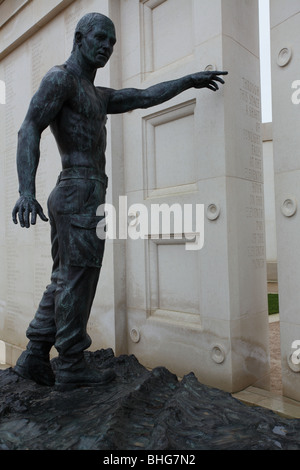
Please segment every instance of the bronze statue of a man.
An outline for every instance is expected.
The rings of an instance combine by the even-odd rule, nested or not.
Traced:
[[[26,349],[21,355],[14,369],[17,374],[45,385],[55,385],[60,390],[109,382],[114,376],[113,371],[107,369],[101,370],[88,366],[84,359],[84,352],[92,343],[87,331],[87,324],[98,281],[104,250],[104,241],[97,238],[96,229],[99,219],[96,215],[97,207],[105,202],[107,179],[105,171],[106,125],[107,114],[122,113],[139,108],[148,108],[164,102],[192,87],[208,88],[216,92],[219,83],[225,83],[219,76],[228,72],[200,72],[172,81],[161,83],[144,90],[134,89],[117,90],[93,86],[97,69],[105,66],[113,52],[116,37],[114,25],[110,19],[100,13],[91,13],[84,16],[76,26],[73,49],[69,58],[63,65],[55,66],[46,74],[32,99],[26,116],[18,135],[17,163],[20,196],[13,210],[13,221],[26,228],[36,223],[37,214],[44,222],[48,220],[36,199],[35,178],[40,156],[39,146],[41,134],[48,125],[56,139],[62,162],[62,169],[55,187],[48,198],[48,211],[50,222],[53,265],[51,280],[44,293],[36,313],[26,332],[29,341]],[[49,359],[49,354],[53,345],[59,353],[57,369],[54,376]]]

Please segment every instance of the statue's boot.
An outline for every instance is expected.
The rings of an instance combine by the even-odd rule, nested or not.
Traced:
[[[98,369],[88,364],[84,359],[83,354],[82,355],[68,356],[59,356],[57,368],[56,370],[55,389],[59,391],[67,391],[82,387],[91,387],[100,385],[104,385],[112,381],[116,375],[112,369]]]
[[[29,341],[26,350],[22,352],[14,368],[13,369],[16,374],[26,379],[32,380],[41,385],[53,386],[55,382],[55,377],[50,362],[49,353],[52,345],[45,343]]]

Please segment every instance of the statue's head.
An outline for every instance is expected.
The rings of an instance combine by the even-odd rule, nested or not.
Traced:
[[[74,35],[73,49],[71,53],[78,51],[89,63],[97,68],[104,67],[112,54],[114,46],[116,42],[116,36],[114,24],[108,17],[99,13],[89,13],[82,17],[77,24]]]

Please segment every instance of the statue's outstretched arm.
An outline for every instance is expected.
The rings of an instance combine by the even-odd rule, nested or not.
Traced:
[[[206,71],[185,76],[179,79],[160,83],[143,90],[133,88],[129,88],[118,90],[111,90],[107,112],[110,114],[123,113],[135,109],[152,107],[167,101],[190,88],[207,88],[216,92],[219,88],[218,83],[224,84],[224,80],[218,75],[225,75],[229,72],[215,71]]]

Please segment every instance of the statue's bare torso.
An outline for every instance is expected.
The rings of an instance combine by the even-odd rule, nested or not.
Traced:
[[[93,168],[100,174],[105,174],[106,125],[107,117],[107,106],[109,98],[109,89],[96,87],[89,81],[85,78],[77,75],[66,65],[53,68],[51,74],[58,72],[62,80],[67,81],[72,90],[70,96],[63,104],[55,120],[49,125],[55,137],[61,157],[63,169],[78,166]],[[62,73],[67,76],[62,77]]]

